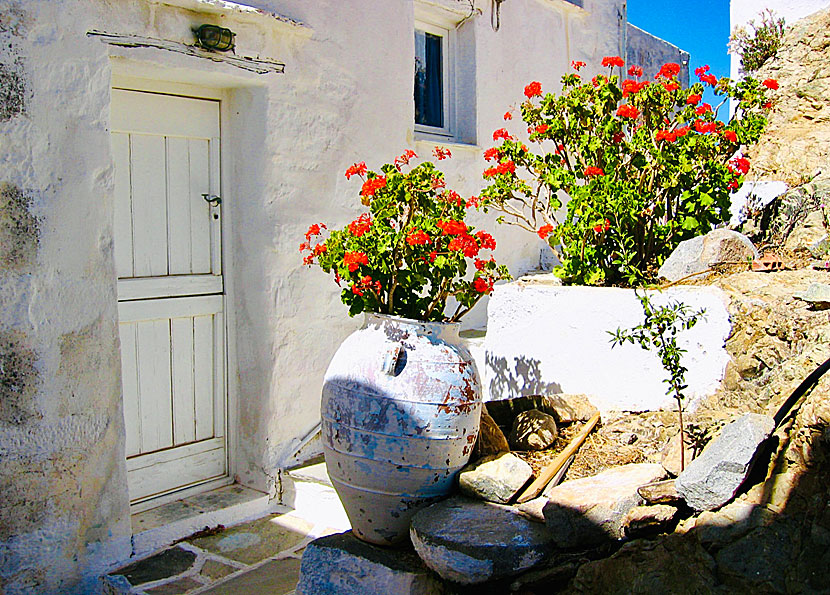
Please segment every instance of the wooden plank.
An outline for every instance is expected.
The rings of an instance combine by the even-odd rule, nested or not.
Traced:
[[[132,456],[139,453],[141,449],[139,388],[136,340],[136,324],[119,324],[119,331],[121,347],[122,373],[122,386],[126,441],[126,456]]]
[[[130,144],[129,135],[122,133],[114,133],[111,138],[115,170],[114,175],[114,190],[115,194],[114,217],[114,254],[117,277],[132,277],[134,269],[133,264],[133,240],[130,171]]]
[[[170,346],[170,327],[169,320],[151,320],[137,324],[137,337],[139,380],[141,439],[141,452],[145,453],[172,446],[172,420]]]
[[[131,279],[123,279],[118,281],[118,300],[128,300],[155,299],[182,296],[192,296],[223,293],[223,280],[221,276],[203,274],[201,275],[176,275],[156,277],[146,277]]]
[[[166,166],[164,137],[131,135],[131,183],[133,218],[134,262],[134,273],[136,277],[167,275],[167,233]]]
[[[211,213],[209,221],[211,240],[211,272],[215,275],[222,275],[222,237],[221,233],[222,225],[221,217],[224,204],[220,203],[211,207]],[[210,191],[212,195],[222,195],[220,180],[220,172],[221,168],[220,157],[220,139],[216,137],[210,139],[209,148],[210,170]]]
[[[194,369],[196,440],[202,440],[214,436],[214,387],[215,383],[213,321],[213,316],[199,316],[194,318]]]
[[[178,318],[171,321],[173,422],[173,441],[175,445],[185,444],[195,441],[195,414],[193,366],[194,362],[193,358],[194,354],[193,347],[194,338],[193,329],[193,319],[187,318]]]
[[[211,217],[209,204],[202,197],[202,193],[211,194],[210,149],[208,140],[189,139],[190,171],[191,237],[192,251],[192,273],[211,273],[212,250],[211,241]]]
[[[225,340],[225,325],[223,312],[219,312],[213,316],[214,358],[214,429],[213,427],[214,436],[225,436],[225,431],[226,390],[225,377],[226,355]]]
[[[552,463],[541,470],[537,478],[517,499],[517,503],[523,503],[538,496],[545,488],[554,477],[562,466],[567,463],[570,457],[575,454],[590,433],[600,420],[600,413],[596,413],[585,425],[581,430],[578,435],[573,438],[563,451],[558,454],[556,458]]]
[[[171,318],[181,318],[212,314],[221,311],[223,303],[222,295],[211,295],[207,296],[179,297],[155,300],[142,300],[123,302],[119,305],[120,322],[132,322],[154,320],[167,320]]]
[[[150,455],[143,455],[127,461],[128,473],[128,487],[131,503],[225,475],[227,471],[225,448],[223,439],[216,439],[171,449]]]
[[[191,273],[191,227],[190,172],[188,140],[181,138],[167,138],[167,207],[168,217],[167,221],[168,273],[172,275],[179,275]]]
[[[118,89],[112,89],[111,131],[160,136],[173,136],[206,139],[219,136],[219,102],[205,99],[197,99],[164,94]]]

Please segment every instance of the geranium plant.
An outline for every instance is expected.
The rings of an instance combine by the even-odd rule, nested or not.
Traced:
[[[606,57],[601,64],[610,70],[584,82],[578,73],[586,64],[574,61],[573,71],[562,77],[562,94],[544,93],[538,81],[527,85],[520,115],[528,131],[528,145],[502,127],[492,137],[501,143],[483,154],[492,165],[483,172],[490,185],[482,192],[482,207],[501,211],[500,221],[520,226],[548,241],[561,264],[554,271],[568,283],[606,285],[640,285],[654,279],[658,268],[679,242],[706,232],[729,217],[730,193],[739,187],[750,164],[736,151],[758,139],[766,124],[766,111],[772,106],[767,94],[778,87],[777,81],[747,79],[734,83],[727,78],[718,80],[705,66],[695,70],[700,81],[685,90],[678,81],[680,66],[671,62],[662,67],[654,80],[643,80],[643,70],[638,65],[627,68],[628,77],[620,82],[614,68],[625,68],[621,57]],[[718,112],[730,97],[739,102],[735,115],[727,125],[717,119]],[[723,100],[715,107],[701,101],[705,85]]]
[[[424,321],[457,321],[473,307],[483,295],[490,294],[497,280],[509,278],[507,268],[484,254],[496,248],[495,239],[486,231],[476,231],[464,221],[468,208],[478,205],[478,197],[464,198],[446,187],[443,173],[430,160],[411,166],[417,155],[408,149],[391,164],[382,165],[379,172],[370,171],[364,162],[354,164],[346,172],[346,178],[358,177],[363,181],[359,194],[362,204],[369,209],[342,229],[328,229],[323,223],[311,225],[300,248],[306,265],[317,264],[342,287],[341,298],[352,316],[365,311],[389,314]],[[439,160],[452,157],[449,150],[437,146],[433,154]],[[450,297],[458,303],[452,312],[446,312]],[[469,263],[476,269],[470,278],[466,278]]]

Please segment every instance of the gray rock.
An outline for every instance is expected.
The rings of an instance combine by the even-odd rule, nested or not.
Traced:
[[[555,420],[552,416],[539,410],[533,409],[519,414],[515,420],[509,437],[509,441],[512,447],[517,450],[542,450],[549,447],[555,442],[558,432]]]
[[[770,436],[775,426],[774,420],[770,416],[748,413],[724,427],[720,435],[710,442],[700,455],[679,475],[675,483],[676,489],[689,506],[699,511],[717,509],[732,499],[749,472],[760,445]]]
[[[780,522],[758,528],[720,550],[715,557],[718,567],[718,574],[722,581],[735,592],[752,593],[772,593],[805,592],[789,590],[786,580],[789,569],[796,555],[795,546],[799,538],[797,522],[784,520]]]
[[[410,536],[416,551],[426,565],[447,580],[463,584],[476,584],[514,575],[542,563],[556,551],[552,536],[545,526],[527,520],[508,507],[460,497],[456,497],[433,505],[416,513],[412,521]]]
[[[583,394],[558,394],[547,397],[549,411],[554,417],[557,423],[563,424],[588,421],[598,410],[593,406],[587,396]]]
[[[703,236],[698,236],[680,243],[659,269],[659,275],[671,281],[676,281],[696,273],[701,273],[714,265],[725,262],[750,261],[760,256],[758,251],[747,237],[737,232],[726,229],[716,229]]]
[[[830,304],[830,284],[818,283],[811,283],[806,291],[794,294],[794,297],[818,306],[825,306]]]
[[[794,226],[785,243],[785,249],[793,251],[801,249],[812,250],[816,250],[821,241],[826,239],[827,235],[827,230],[824,225],[824,213],[820,210],[816,210],[808,213],[804,219]]]
[[[350,531],[316,539],[307,546],[303,554],[299,582],[295,591],[297,595],[385,595],[392,593],[410,595],[443,595],[449,592],[443,582],[430,572],[412,549],[394,549],[378,547],[358,540]]]
[[[568,548],[591,545],[624,537],[623,520],[629,510],[643,502],[637,491],[639,487],[664,478],[666,473],[661,464],[641,463],[613,468],[594,476],[564,482],[550,491],[543,512],[546,524],[551,530],[558,546]]]
[[[465,467],[459,474],[459,487],[462,493],[469,496],[493,502],[506,503],[522,488],[533,475],[532,468],[525,462],[509,452],[485,457]]]

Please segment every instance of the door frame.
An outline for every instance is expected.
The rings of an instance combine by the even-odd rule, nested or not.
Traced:
[[[234,483],[237,474],[238,432],[238,362],[236,348],[236,337],[235,288],[231,265],[234,261],[232,236],[234,211],[233,206],[235,198],[231,190],[234,186],[231,179],[233,168],[231,137],[230,90],[158,80],[139,78],[118,74],[114,65],[110,88],[219,101],[220,129],[220,195],[222,199],[222,216],[220,220],[222,259],[224,325],[225,337],[224,378],[226,398],[225,424],[227,477],[207,481],[198,485],[168,493],[130,506],[130,513],[133,514],[154,508],[173,501]]]

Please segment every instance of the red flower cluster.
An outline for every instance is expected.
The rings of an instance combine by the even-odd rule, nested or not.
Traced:
[[[746,158],[736,157],[728,162],[727,166],[733,173],[738,174],[745,175],[749,172],[750,162]]]
[[[535,132],[541,134],[545,132],[550,128],[547,124],[540,124],[535,127]]]
[[[438,221],[436,225],[441,229],[444,235],[452,235],[467,234],[467,225],[462,221],[448,220],[450,221]]]
[[[434,190],[441,188],[445,188],[446,184],[444,179],[438,176],[433,175],[431,178],[431,188]]]
[[[642,67],[635,65],[633,65],[629,67],[628,71],[627,71],[630,76],[639,77],[643,75],[643,71]]]
[[[458,206],[463,206],[465,203],[464,199],[456,192],[453,190],[448,190],[443,192],[441,196],[445,201],[451,204]]]
[[[374,195],[376,191],[386,186],[387,180],[385,176],[379,176],[366,181],[363,185],[361,189],[361,196],[367,197]]]
[[[477,256],[480,249],[478,244],[473,236],[466,234],[459,235],[453,238],[448,245],[448,250],[453,251],[458,251],[463,252],[465,256],[471,258]]]
[[[664,78],[670,78],[675,76],[679,74],[680,70],[680,65],[676,63],[665,63],[660,69],[655,78],[663,77]]]
[[[479,270],[483,270],[487,265],[491,263],[495,263],[495,259],[491,257],[489,260],[475,259],[474,264],[476,269]]]
[[[671,92],[672,92],[676,91],[680,89],[680,85],[676,82],[672,81],[667,82],[663,81],[662,84],[666,91]]]
[[[624,67],[624,62],[622,58],[618,56],[607,56],[602,59],[601,64],[604,67],[615,67],[613,66]]]
[[[473,287],[477,292],[482,293],[489,293],[492,291],[494,284],[494,280],[489,278],[480,277],[473,280]]]
[[[572,61],[571,64],[572,68],[578,71],[582,68],[586,66],[586,63],[582,61]]]
[[[537,231],[538,236],[542,239],[546,239],[549,234],[553,231],[553,226],[550,224],[546,224],[541,226]]]
[[[494,238],[488,233],[482,230],[476,232],[475,236],[481,244],[481,249],[488,249],[492,250],[496,248],[496,243]]]
[[[732,130],[726,130],[722,132],[722,136],[728,141],[732,143],[737,143],[737,137],[736,133]]]
[[[418,229],[413,231],[407,236],[406,241],[410,246],[420,245],[424,245],[430,242],[432,240],[427,233],[422,230]]]
[[[362,252],[345,252],[344,257],[344,265],[348,267],[349,272],[355,272],[361,264],[368,265],[368,258],[366,254]]]
[[[713,112],[711,105],[708,103],[703,103],[703,104],[699,106],[695,109],[695,113],[698,115],[703,115],[709,112]]]
[[[780,89],[779,88],[779,84],[777,80],[775,79],[765,79],[762,83],[762,85],[769,89],[774,90]]]
[[[512,140],[513,138],[508,132],[505,128],[497,129],[493,134],[493,140],[495,141],[499,139]]]
[[[313,236],[319,235],[321,233],[321,229],[327,229],[326,225],[322,223],[318,224],[313,224],[310,226],[305,234],[305,239],[308,241]]]
[[[511,174],[515,173],[515,163],[511,160],[510,160],[500,163],[495,167],[487,168],[483,173],[484,177],[488,178],[498,175]]]
[[[353,294],[360,296],[364,296],[364,290],[373,290],[378,293],[382,290],[382,284],[378,281],[372,281],[372,276],[367,275],[362,277],[359,282],[353,284],[351,289]]]
[[[711,133],[717,131],[717,121],[707,122],[702,121],[704,120],[695,120],[694,125],[695,130],[699,133]]]
[[[358,219],[349,223],[348,228],[350,233],[355,237],[360,237],[370,229],[372,222],[372,220],[368,212],[360,215]]]
[[[433,154],[439,161],[445,159],[452,157],[451,151],[445,148],[436,146],[433,150]]]
[[[585,167],[584,174],[585,176],[589,177],[601,175],[604,175],[604,171],[601,168],[593,166]]]
[[[411,150],[407,149],[403,154],[395,158],[394,163],[395,167],[400,171],[403,165],[408,165],[411,159],[418,157],[415,152]]]
[[[539,81],[534,81],[527,85],[524,90],[524,94],[529,98],[541,95],[541,85]]]
[[[647,81],[638,82],[632,79],[627,79],[623,81],[621,88],[623,93],[623,97],[627,97],[628,95],[637,93],[638,92],[649,85],[651,83]]]
[[[506,121],[511,120],[513,119],[513,115],[511,111],[507,111],[503,116],[503,119]]]
[[[638,109],[628,104],[622,104],[618,109],[616,113],[618,116],[627,118],[636,119],[640,113]]]
[[[675,142],[677,137],[675,131],[664,130],[660,130],[655,133],[655,141],[659,142],[663,140],[670,142]]]
[[[359,162],[354,164],[347,169],[345,173],[346,178],[350,179],[352,175],[356,175],[363,176],[367,171],[367,167],[365,162]]]
[[[690,105],[696,105],[701,101],[702,97],[700,94],[691,94],[686,98],[686,103]]]
[[[483,157],[487,161],[494,160],[498,160],[500,157],[500,153],[497,147],[493,147],[484,151]]]
[[[605,223],[599,224],[593,227],[593,231],[597,233],[601,233],[609,230],[610,228],[610,221],[606,218],[604,222]]]
[[[466,208],[474,207],[478,208],[480,203],[480,198],[477,196],[471,196],[466,202],[465,207],[466,205]]]

